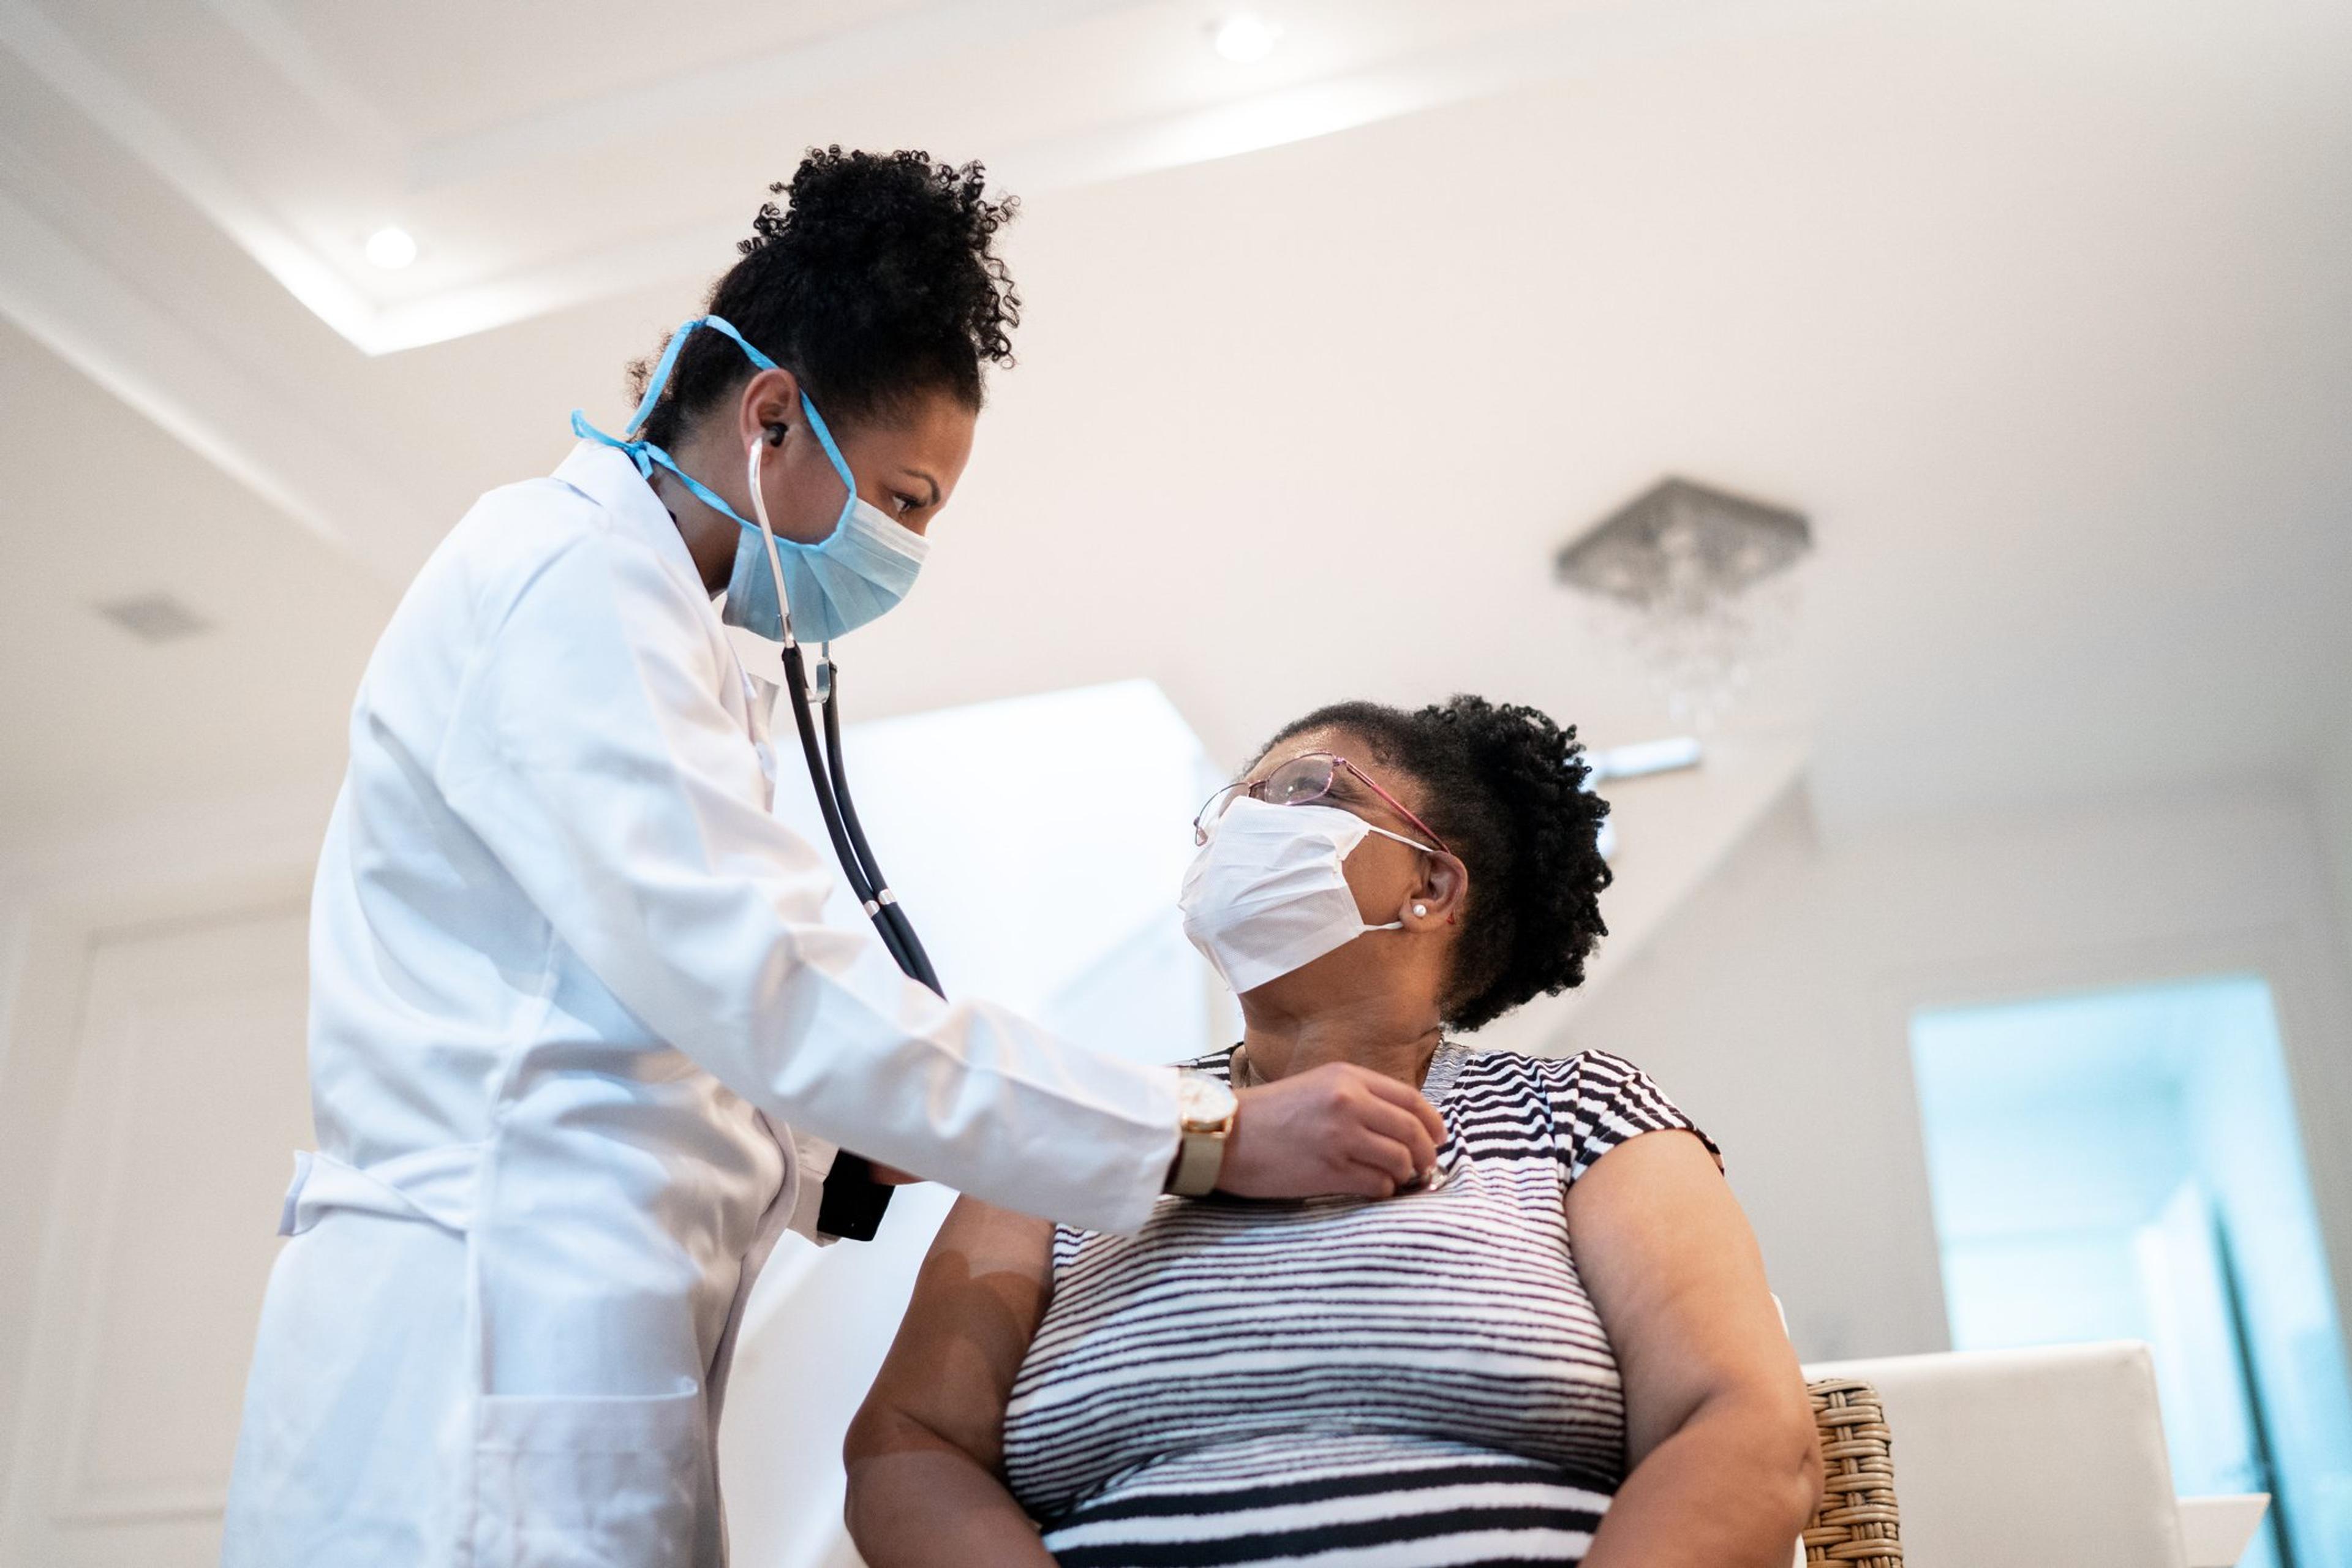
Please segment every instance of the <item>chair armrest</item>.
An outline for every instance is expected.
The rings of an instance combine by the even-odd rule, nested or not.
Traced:
[[[1903,1559],[1889,1432],[1877,1392],[1869,1383],[1835,1377],[1808,1384],[1825,1469],[1822,1499],[1801,1540],[1803,1563],[1843,1564],[1845,1568],[1902,1568]]]

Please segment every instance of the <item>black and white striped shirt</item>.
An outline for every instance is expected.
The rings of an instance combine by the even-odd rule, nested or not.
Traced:
[[[1050,1305],[1012,1390],[1003,1433],[1007,1483],[1066,1568],[1297,1563],[1326,1568],[1444,1568],[1580,1562],[1623,1472],[1624,1414],[1618,1366],[1568,1245],[1565,1190],[1614,1145],[1646,1131],[1695,1128],[1643,1073],[1621,1058],[1594,1051],[1559,1060],[1442,1047],[1423,1087],[1448,1124],[1435,1187],[1381,1203],[1338,1199],[1286,1204],[1165,1198],[1136,1236],[1057,1230]],[[1222,1055],[1194,1065],[1223,1075]]]

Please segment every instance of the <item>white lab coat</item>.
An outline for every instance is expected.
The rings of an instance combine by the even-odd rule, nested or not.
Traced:
[[[1173,1075],[1079,1052],[986,1003],[949,1005],[902,976],[872,933],[819,925],[830,868],[772,816],[768,722],[669,515],[624,455],[583,444],[551,476],[486,495],[429,560],[394,616],[366,671],[351,721],[351,758],[313,889],[310,1059],[319,1153],[299,1157],[257,1341],[227,1511],[224,1561],[236,1568],[367,1564],[663,1568],[724,1561],[713,1436],[741,1304],[778,1232],[814,1208],[784,1125],[1018,1208],[1097,1227],[1134,1228],[1150,1209],[1177,1142]]]

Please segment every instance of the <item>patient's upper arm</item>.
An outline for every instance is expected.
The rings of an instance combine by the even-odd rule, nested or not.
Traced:
[[[992,1471],[999,1465],[1003,1415],[1011,1388],[1045,1312],[1051,1289],[1053,1224],[964,1197],[956,1204],[927,1256],[905,1319],[845,1446],[848,1463],[909,1447],[953,1447]]]
[[[1602,1320],[1625,1383],[1629,1463],[1637,1464],[1710,1396],[1754,1393],[1783,1409],[1791,1431],[1809,1443],[1811,1421],[1793,1352],[1779,1321],[1753,1234],[1718,1169],[1712,1147],[1685,1131],[1664,1131],[1631,1138],[1602,1157],[1569,1189],[1568,1218],[1577,1267]]]

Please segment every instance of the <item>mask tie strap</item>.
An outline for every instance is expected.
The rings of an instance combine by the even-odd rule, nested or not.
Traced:
[[[730,322],[713,314],[688,319],[672,334],[622,437],[597,428],[579,408],[572,412],[571,426],[575,437],[611,447],[630,458],[642,478],[650,479],[656,463],[675,475],[698,500],[748,531],[763,531],[759,525],[741,516],[726,500],[684,470],[661,447],[639,436],[667,385],[686,341],[698,328],[709,327],[734,342],[759,370],[779,369],[773,360],[750,342]],[[800,398],[804,412],[834,467],[851,489],[850,505],[856,502],[855,482],[828,430],[803,391]]]
[[[571,416],[571,427],[576,437],[597,442],[615,449],[631,458],[642,478],[651,479],[652,463],[646,452],[647,443],[613,436],[593,426],[586,417],[583,410],[574,409]]]
[[[629,457],[642,477],[650,479],[654,467],[657,464],[677,478],[698,500],[748,530],[756,531],[757,525],[741,517],[724,499],[686,472],[662,447],[647,440],[616,437],[591,425],[582,411],[574,411],[571,424],[575,436],[608,446]]]
[[[733,341],[757,368],[763,371],[778,368],[774,361],[748,342],[730,322],[711,314],[688,319],[672,334],[626,428],[626,437],[635,440],[650,416],[675,368],[675,364],[688,339],[698,328],[708,327]]]
[[[626,437],[635,439],[649,417],[667,384],[684,345],[694,331],[708,319],[698,317],[687,320],[672,333],[625,428]]]
[[[572,411],[570,424],[576,437],[594,440],[621,451],[633,459],[642,478],[651,478],[651,464],[644,443],[637,438],[666,387],[684,344],[695,330],[717,320],[705,316],[687,319],[670,336],[622,437],[616,437],[594,426],[579,408]],[[750,348],[730,324],[718,322],[757,360],[765,358]]]
[[[853,474],[826,424],[805,392],[802,391],[801,405],[812,431],[816,437],[832,467],[849,490],[849,500],[845,510],[854,506],[856,499],[856,488]]]
[[[723,318],[713,315],[706,315],[693,319],[683,324],[661,368],[661,376],[666,379],[669,358],[674,358],[677,342],[697,327],[707,326],[733,341],[759,370],[772,370],[780,368],[772,359],[750,342],[733,325]],[[648,384],[656,388],[660,383],[656,381]]]

